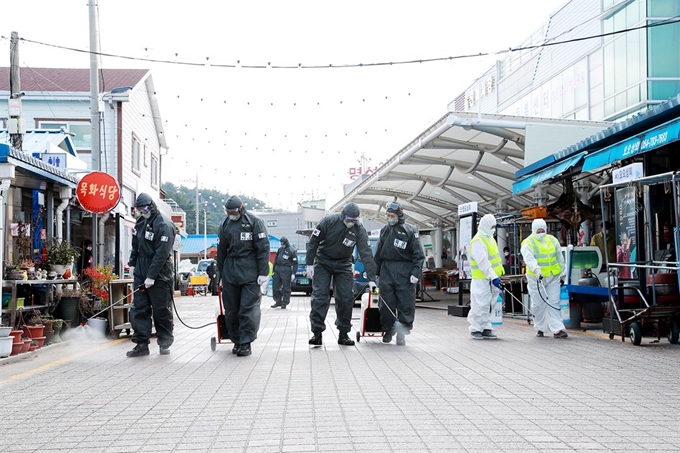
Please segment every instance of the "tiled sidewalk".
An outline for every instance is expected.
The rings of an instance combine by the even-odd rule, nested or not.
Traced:
[[[499,340],[471,341],[465,319],[448,316],[445,310],[417,309],[415,329],[404,347],[382,344],[378,338],[364,338],[354,347],[338,346],[332,306],[322,348],[309,348],[309,297],[294,297],[288,310],[269,309],[271,298],[263,298],[261,332],[250,357],[240,358],[231,354],[231,345],[218,345],[214,353],[210,348],[210,337],[217,335],[215,326],[192,330],[176,322],[176,341],[169,356],[160,356],[154,343],[149,357],[131,359],[124,357],[131,344],[127,339],[89,344],[77,341],[49,348],[28,359],[0,366],[0,402],[4,407],[0,441],[1,452],[145,452],[149,451],[242,452],[505,452],[680,451],[680,346],[644,338],[641,348],[602,335],[570,332],[570,339],[536,338],[526,321],[507,319],[497,331]],[[189,325],[199,326],[215,320],[215,296],[177,298],[178,315]],[[356,307],[354,324],[357,329],[360,311]]]

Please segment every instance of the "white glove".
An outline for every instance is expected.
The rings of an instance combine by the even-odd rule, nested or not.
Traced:
[[[149,288],[154,285],[155,281],[155,280],[150,278],[146,278],[144,282],[145,287],[148,288]]]
[[[129,267],[129,274],[131,278],[134,276],[134,268],[135,270],[134,266],[130,266],[132,267]]]
[[[291,281],[292,283],[295,279],[295,274],[292,274],[291,277]]]
[[[268,276],[258,276],[257,280],[257,284],[261,286],[267,282],[268,282]]]
[[[374,293],[375,293],[377,287],[374,281],[369,281],[368,284],[369,287],[371,292]]]
[[[419,280],[418,277],[416,277],[412,275],[410,277],[410,282],[411,284],[415,284],[418,283]]]
[[[306,270],[307,275],[309,278],[313,278],[314,274],[314,265],[307,265]]]

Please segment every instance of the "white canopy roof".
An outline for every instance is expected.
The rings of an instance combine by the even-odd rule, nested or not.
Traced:
[[[542,125],[573,126],[568,130],[598,127],[603,129],[612,123],[511,116],[462,112],[449,112],[380,167],[370,176],[347,187],[345,196],[329,210],[338,213],[346,203],[352,201],[358,204],[364,217],[383,221],[384,207],[387,202],[396,200],[401,203],[410,222],[422,229],[437,227],[445,228],[456,226],[458,205],[474,201],[478,202],[480,213],[500,213],[515,212],[535,204],[531,193],[512,196],[512,187],[516,171],[523,168],[527,141],[527,126]],[[561,187],[548,187],[548,198],[555,198],[562,193]],[[543,144],[547,148],[552,137],[543,137]],[[549,155],[553,150],[542,155]]]

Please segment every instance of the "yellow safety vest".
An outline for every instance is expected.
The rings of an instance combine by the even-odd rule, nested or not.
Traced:
[[[522,245],[527,245],[531,248],[538,263],[541,268],[541,273],[543,277],[547,277],[551,275],[559,276],[561,272],[559,263],[557,257],[558,252],[552,240],[547,235],[546,238],[545,245],[538,241],[533,234],[523,241]],[[526,273],[527,275],[536,276],[527,266]]]
[[[493,270],[498,277],[504,274],[504,269],[502,265],[501,258],[499,253],[497,244],[495,240],[491,240],[485,235],[480,232],[478,232],[472,240],[470,244],[470,250],[472,250],[472,244],[476,241],[482,241],[486,247],[488,252],[488,258]],[[487,279],[487,277],[478,267],[477,263],[470,252],[470,257],[471,275],[473,279]]]

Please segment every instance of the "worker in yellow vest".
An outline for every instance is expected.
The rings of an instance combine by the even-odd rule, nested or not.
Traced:
[[[566,275],[564,258],[561,252],[561,245],[555,236],[547,234],[547,225],[543,219],[535,219],[532,223],[532,234],[522,242],[521,250],[526,266],[526,272],[528,291],[531,301],[531,309],[534,319],[534,327],[537,337],[543,337],[546,332],[552,331],[554,338],[564,338],[568,337],[559,309],[560,299],[560,286]]]
[[[485,214],[480,221],[478,231],[470,243],[470,264],[472,280],[470,286],[470,310],[467,317],[470,332],[473,339],[496,339],[497,337],[492,328],[490,317],[491,310],[502,288],[500,277],[504,272],[501,258],[494,235],[496,228],[496,218],[490,214]]]

